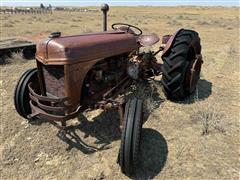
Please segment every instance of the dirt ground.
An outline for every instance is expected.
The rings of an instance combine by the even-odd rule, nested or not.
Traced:
[[[151,84],[141,84],[142,88],[136,89],[146,100],[145,107],[150,113],[143,127],[143,135],[141,147],[141,158],[136,178],[141,179],[239,179],[240,174],[239,151],[240,146],[239,129],[240,109],[239,82],[240,78],[239,67],[239,8],[177,7],[166,8],[156,7],[115,7],[110,9],[109,16],[109,25],[114,22],[124,22],[136,25],[143,29],[145,34],[155,32],[160,36],[173,33],[180,27],[193,29],[199,32],[201,39],[203,58],[204,62],[201,76],[196,93],[182,102],[172,102],[165,99],[161,89],[160,76]],[[98,110],[85,112],[70,122],[76,127],[72,130],[86,143],[103,149],[93,153],[84,150],[78,143],[70,144],[63,141],[57,136],[58,130],[49,123],[40,121],[29,123],[23,119],[16,113],[13,103],[13,92],[17,81],[21,74],[29,68],[35,67],[35,60],[25,61],[16,53],[8,64],[0,65],[1,72],[0,77],[0,123],[1,127],[0,154],[0,169],[1,179],[128,179],[128,177],[122,174],[116,161],[120,144],[120,131],[118,127],[118,117],[115,110],[104,112]],[[102,21],[100,13],[81,13],[55,12],[51,15],[0,15],[1,25],[0,31],[1,39],[27,35],[60,31],[64,34],[75,34],[83,32],[102,31]],[[152,49],[157,49],[160,44],[156,44]]]

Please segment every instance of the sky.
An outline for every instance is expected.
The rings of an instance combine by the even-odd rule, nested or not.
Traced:
[[[3,6],[39,6],[41,2],[45,5],[51,4],[53,6],[99,6],[104,3],[108,3],[111,6],[183,6],[187,5],[194,6],[238,6],[239,8],[239,2],[240,0],[104,0],[68,0],[70,1],[64,0],[0,0],[0,5]]]

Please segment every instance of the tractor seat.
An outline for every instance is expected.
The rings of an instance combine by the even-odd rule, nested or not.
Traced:
[[[146,35],[141,35],[137,38],[139,39],[137,40],[140,45],[145,46],[151,46],[157,43],[160,39],[158,36],[159,35],[157,35],[153,33],[154,34]]]

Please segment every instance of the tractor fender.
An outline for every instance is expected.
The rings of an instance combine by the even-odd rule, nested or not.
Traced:
[[[184,29],[180,29],[178,30],[170,37],[165,46],[163,50],[162,56],[170,49],[175,38],[178,33],[182,30]]]

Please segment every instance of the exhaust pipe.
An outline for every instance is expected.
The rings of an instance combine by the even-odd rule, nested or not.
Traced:
[[[107,13],[109,9],[109,8],[108,4],[104,4],[101,6],[101,10],[103,13],[103,31],[107,31]]]

